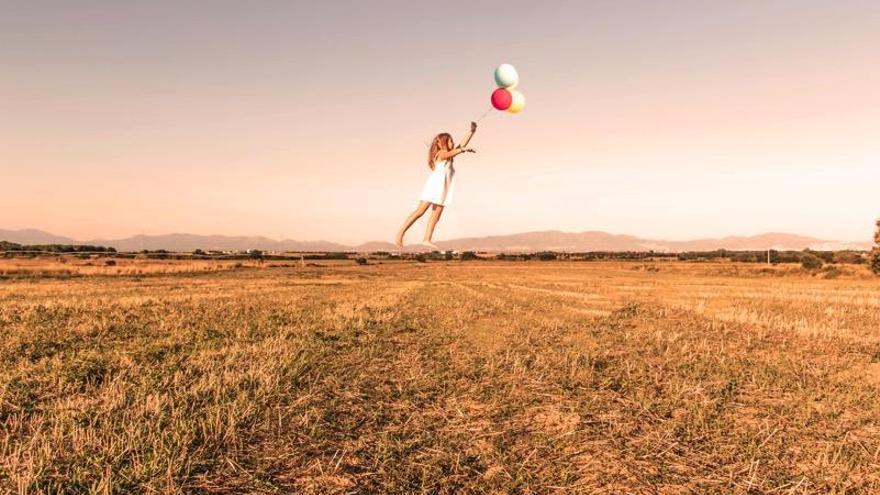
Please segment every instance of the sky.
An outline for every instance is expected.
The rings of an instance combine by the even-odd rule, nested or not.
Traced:
[[[0,229],[37,228],[83,240],[181,232],[359,243],[390,239],[417,201],[427,175],[427,145],[435,134],[448,130],[458,139],[488,108],[495,66],[507,62],[517,67],[527,106],[519,115],[491,111],[481,122],[471,145],[478,153],[456,159],[455,197],[437,228],[435,240],[542,230],[601,231],[673,240],[788,231],[833,240],[870,240],[880,203],[880,1],[795,0],[718,2],[668,0],[448,2],[396,1],[81,1],[0,0]],[[424,220],[406,238],[420,240]]]

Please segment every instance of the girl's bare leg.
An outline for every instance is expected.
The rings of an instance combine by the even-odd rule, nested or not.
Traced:
[[[407,217],[397,235],[395,244],[399,247],[403,247],[403,240],[406,232],[427,210],[431,203],[422,200],[412,213]]]
[[[435,227],[441,216],[444,206],[440,205],[433,205],[431,218],[430,218],[427,226],[423,243],[432,247],[439,249],[432,241],[432,237],[434,232]]]

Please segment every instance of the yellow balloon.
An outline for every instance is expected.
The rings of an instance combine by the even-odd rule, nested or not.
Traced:
[[[525,106],[525,98],[523,94],[516,90],[508,89],[512,96],[512,102],[510,107],[506,110],[511,113],[518,113],[522,111]]]

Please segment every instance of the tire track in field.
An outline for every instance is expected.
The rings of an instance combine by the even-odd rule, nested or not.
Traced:
[[[540,335],[544,338],[558,338],[562,321],[557,313],[535,305],[533,301],[515,297],[509,292],[499,293],[496,284],[448,282],[453,286],[467,294],[468,298],[456,309],[456,313],[463,311],[469,314],[468,318],[459,320],[458,331],[466,341],[480,349],[491,351],[498,351],[510,348],[511,344],[535,335]]]
[[[517,284],[483,284],[483,285],[505,293],[509,299],[516,297],[516,301],[531,305],[535,304],[535,298],[526,296],[515,297],[514,293],[537,293],[543,296],[541,300],[557,307],[552,309],[561,309],[572,313],[594,317],[606,316],[611,313],[614,305],[608,296],[587,294],[574,291],[555,290],[533,287]],[[608,302],[604,307],[585,307],[568,305],[562,302],[565,298],[589,302]]]
[[[804,286],[795,300],[805,303],[799,315],[789,315],[774,304],[784,301],[787,306],[791,301],[771,289],[742,286],[749,289],[749,293],[738,292],[737,286],[696,284],[670,284],[666,287],[653,285],[644,287],[643,291],[644,296],[635,298],[636,302],[656,304],[689,311],[706,318],[727,322],[745,324],[770,330],[785,330],[804,335],[823,336],[848,336],[858,339],[869,333],[875,317],[865,322],[865,316],[870,317],[869,310],[877,301],[865,295],[851,304],[837,303],[844,301],[840,295],[830,302],[823,296],[829,289]],[[575,299],[587,302],[605,301],[612,304],[600,309],[587,309],[558,304],[559,309],[597,316],[611,314],[616,286],[612,286],[610,295],[597,295],[571,290],[553,289],[517,284],[486,284],[500,290],[509,289],[546,295],[562,299]],[[623,294],[617,294],[622,304],[628,299]],[[724,302],[724,307],[714,307],[715,302]],[[631,293],[629,285],[623,293]],[[812,289],[819,289],[817,293],[811,293]],[[854,290],[858,295],[864,291]],[[654,293],[644,293],[650,289]],[[742,302],[730,303],[738,300]]]

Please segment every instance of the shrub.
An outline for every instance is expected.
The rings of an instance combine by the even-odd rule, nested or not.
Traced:
[[[825,263],[834,263],[834,251],[811,251],[810,252],[818,257]]]
[[[359,265],[367,265],[368,263],[367,259],[364,257],[359,257],[355,259],[355,262]]]
[[[475,260],[479,259],[475,252],[471,251],[465,251],[461,253],[460,258],[461,261]]]
[[[754,252],[736,252],[728,254],[731,261],[738,262],[757,262],[766,261],[766,255],[761,260],[762,256],[758,253]]]
[[[880,275],[880,219],[878,219],[876,223],[876,229],[874,238],[876,246],[872,251],[870,259],[870,265],[872,270],[875,274]]]
[[[834,253],[833,260],[834,263],[843,264],[863,264],[865,260],[864,259],[861,253],[854,251],[839,251]]]
[[[823,278],[828,279],[834,279],[838,277],[844,273],[837,267],[829,265],[823,268],[822,272],[823,274]]]
[[[112,259],[107,259],[109,260],[105,260],[105,266],[116,266],[116,261]]]
[[[820,269],[823,265],[823,261],[819,257],[814,254],[810,252],[804,252],[801,257],[801,264],[804,269],[812,271]]]

